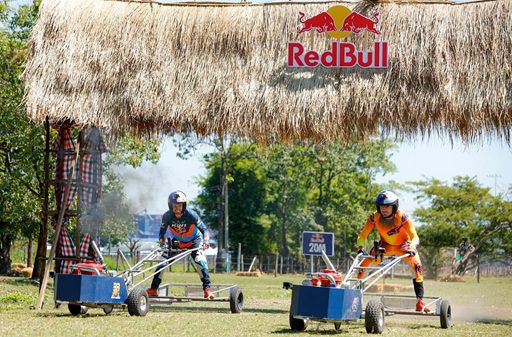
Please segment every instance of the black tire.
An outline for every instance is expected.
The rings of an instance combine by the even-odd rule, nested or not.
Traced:
[[[295,318],[290,314],[289,316],[289,320],[290,328],[295,331],[305,331],[308,325],[308,321],[307,319],[303,319]]]
[[[240,313],[243,309],[244,299],[242,289],[237,286],[230,289],[230,308],[232,313]]]
[[[149,302],[149,298],[146,291],[146,287],[135,287],[129,294],[126,302],[130,316],[145,316],[149,310],[150,303]]]
[[[104,306],[103,309],[104,313],[107,315],[111,314],[113,310],[113,305],[108,305],[110,306]]]
[[[443,300],[441,301],[440,312],[440,322],[441,328],[446,329],[450,327],[451,325],[451,306],[448,300]]]
[[[336,331],[339,331],[341,327],[341,322],[336,322],[338,323],[334,323],[334,327]]]
[[[88,311],[88,307],[79,305],[80,304],[75,304],[69,303],[68,305],[68,309],[71,314],[75,316],[82,314],[83,315],[87,313]]]
[[[385,316],[383,303],[378,300],[371,300],[366,304],[365,315],[365,326],[367,333],[377,333],[381,334],[384,329],[384,318]]]

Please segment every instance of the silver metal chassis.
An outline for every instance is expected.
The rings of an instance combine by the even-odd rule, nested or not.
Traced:
[[[359,253],[355,258],[352,264],[342,282],[342,287],[350,289],[359,289],[367,296],[380,297],[382,302],[385,304],[385,298],[403,298],[416,299],[416,297],[414,296],[389,294],[369,293],[367,291],[370,287],[389,272],[404,259],[411,256],[407,253],[400,256],[388,256],[380,257],[381,263],[377,266],[362,267],[361,265],[366,258],[379,259],[378,257],[371,255]],[[423,297],[424,300],[430,300],[425,302],[425,308],[431,309],[431,312],[405,310],[393,309],[385,306],[385,311],[386,315],[403,314],[401,315],[440,316],[440,306],[442,301],[442,297]],[[357,278],[358,271],[363,269],[373,272],[361,279]],[[435,310],[432,310],[432,305],[435,305]]]
[[[129,292],[136,287],[153,278],[157,273],[162,272],[184,259],[189,258],[192,253],[201,248],[188,249],[171,256],[151,266],[147,266],[148,263],[161,259],[162,255],[166,250],[162,248],[157,248],[148,254],[148,255],[133,266],[129,266],[129,264],[122,254],[121,254],[129,268],[115,275],[124,278]],[[189,296],[176,296],[168,295],[149,298],[151,303],[165,303],[180,302],[203,301],[216,301],[221,302],[230,301],[229,291],[227,296],[220,296],[223,292],[228,291],[238,285],[220,285],[212,284],[211,289],[216,298],[212,300],[201,297]],[[198,284],[183,284],[171,283],[162,285],[158,289],[159,294],[163,290],[167,295],[169,287],[184,287],[186,292],[188,287],[198,287],[202,285]],[[202,277],[193,260],[192,265],[198,274]],[[161,270],[156,270],[159,266],[164,266]]]

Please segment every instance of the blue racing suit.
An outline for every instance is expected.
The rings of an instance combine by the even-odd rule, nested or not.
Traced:
[[[191,255],[195,263],[200,267],[201,279],[203,285],[203,289],[210,288],[210,277],[207,262],[203,252],[203,238],[207,229],[206,225],[202,222],[197,213],[192,210],[186,209],[185,210],[181,217],[177,218],[173,212],[169,211],[163,214],[159,235],[160,242],[165,242],[165,235],[168,228],[171,234],[171,238],[178,240],[180,249],[187,248],[191,249],[198,248],[202,248],[191,253]],[[154,277],[150,287],[157,290],[162,280],[162,272],[158,272]],[[165,267],[165,265],[157,267],[157,271]]]

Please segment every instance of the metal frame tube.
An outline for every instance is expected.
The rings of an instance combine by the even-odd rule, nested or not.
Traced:
[[[170,257],[156,264],[141,270],[140,269],[144,264],[158,256],[161,256],[162,251],[161,247],[153,251],[135,265],[127,270],[118,275],[125,278],[127,286],[130,286],[130,288],[134,288],[151,278],[158,273],[164,271],[168,268],[174,264],[191,255],[195,251],[199,250],[200,248],[189,249],[179,253],[179,254]],[[142,281],[135,283],[134,279],[140,275],[143,274],[151,270],[155,270],[154,271],[147,276],[143,277]],[[166,266],[159,270],[156,269],[160,266]]]

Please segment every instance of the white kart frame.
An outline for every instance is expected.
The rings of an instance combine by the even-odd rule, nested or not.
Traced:
[[[202,274],[196,266],[191,256],[192,253],[202,248],[182,249],[170,248],[164,246],[155,249],[133,266],[130,266],[123,254],[120,255],[129,268],[115,275],[124,278],[128,289],[130,290],[143,285],[147,281],[151,279],[158,273],[165,271],[175,264],[190,257],[192,265],[201,278]],[[201,287],[202,291],[202,285],[196,284],[169,283],[158,286],[158,296],[149,298],[150,302],[156,304],[170,304],[174,302],[208,301],[223,302],[230,302],[231,311],[234,313],[240,313],[243,307],[243,294],[241,288],[235,285],[212,284],[210,288],[216,299],[206,299],[201,295],[193,295],[191,291]],[[185,296],[174,296],[169,294],[169,288],[176,287],[184,288]],[[160,261],[156,264],[151,264],[156,261]],[[157,270],[158,267],[162,267],[161,269]]]
[[[411,257],[411,253],[407,253],[400,256],[393,255],[389,256],[385,256],[382,254],[374,255],[359,253],[354,259],[352,264],[342,282],[342,287],[350,289],[360,289],[365,296],[380,297],[382,303],[385,304],[384,298],[399,298],[416,299],[416,296],[404,295],[387,294],[375,293],[367,293],[368,289],[389,272],[405,258]],[[409,315],[421,315],[440,316],[441,312],[441,303],[443,299],[440,297],[423,297],[423,299],[428,300],[423,307],[431,309],[434,304],[436,309],[429,312],[424,310],[419,312],[386,308],[386,315],[400,314]],[[367,258],[381,261],[378,266],[369,266],[365,267],[361,266],[362,262]],[[360,279],[357,276],[359,270],[366,270],[371,273]],[[329,258],[325,255],[324,260]]]

